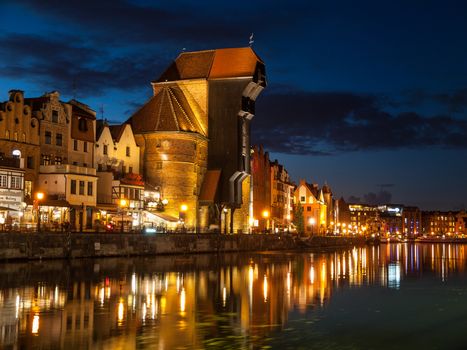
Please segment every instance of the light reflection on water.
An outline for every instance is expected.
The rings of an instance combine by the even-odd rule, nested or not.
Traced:
[[[448,244],[386,244],[379,247],[366,247],[322,253],[276,253],[229,255],[198,255],[190,257],[122,258],[115,259],[31,262],[3,264],[0,273],[0,348],[106,348],[119,349],[152,348],[166,349],[185,348],[189,349],[216,348],[248,349],[269,346],[276,348],[321,347],[336,348],[410,348],[421,342],[413,332],[424,334],[424,346],[430,348],[445,347],[447,340],[452,347],[465,338],[463,330],[467,325],[467,307],[463,301],[467,291],[465,246]],[[431,338],[446,338],[439,344]]]

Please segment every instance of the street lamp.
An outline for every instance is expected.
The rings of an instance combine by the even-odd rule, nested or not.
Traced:
[[[124,230],[124,209],[127,205],[127,203],[128,203],[126,199],[122,198],[119,203],[121,210],[121,231],[123,234]]]
[[[41,219],[40,206],[40,202],[44,199],[45,195],[43,192],[37,192],[35,196],[37,201],[38,212],[37,215],[38,215],[37,222],[37,231],[40,232],[40,223]]]
[[[316,218],[312,217],[310,218],[309,219],[309,223],[311,226],[311,235],[313,235],[315,220],[315,219]]]
[[[262,213],[263,218],[265,219],[266,227],[266,233],[269,228],[269,221],[268,219],[270,214],[268,210],[264,210]]]
[[[227,232],[227,214],[228,210],[227,208],[223,208],[224,218],[224,233],[226,236]]]
[[[181,204],[180,208],[179,219],[181,221],[183,229],[185,228],[185,224],[186,212],[188,210],[188,206],[185,204]]]

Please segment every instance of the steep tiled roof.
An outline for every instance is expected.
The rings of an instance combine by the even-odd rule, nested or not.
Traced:
[[[132,127],[134,133],[161,131],[179,131],[194,132],[206,136],[206,132],[199,123],[183,93],[178,86],[172,85],[170,86],[163,86],[157,94],[153,97],[127,121]]]
[[[160,82],[200,78],[209,79],[230,78],[234,77],[253,76],[255,72],[257,63],[262,61],[250,47],[245,47],[241,48],[232,48],[193,52],[188,52],[180,54],[172,64],[162,75],[157,81]]]

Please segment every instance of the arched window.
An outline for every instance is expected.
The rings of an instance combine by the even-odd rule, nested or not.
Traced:
[[[22,142],[26,142],[26,135],[24,132],[22,135]]]
[[[14,132],[14,138],[13,136],[14,141],[18,141],[18,133],[16,132]]]
[[[5,138],[8,139],[10,138],[10,134],[9,130],[6,130],[5,134]]]

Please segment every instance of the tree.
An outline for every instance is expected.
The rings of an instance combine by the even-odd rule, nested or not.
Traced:
[[[293,224],[294,224],[296,228],[298,233],[300,234],[304,233],[304,225],[303,212],[303,208],[300,203],[299,203],[294,206],[293,215]]]

